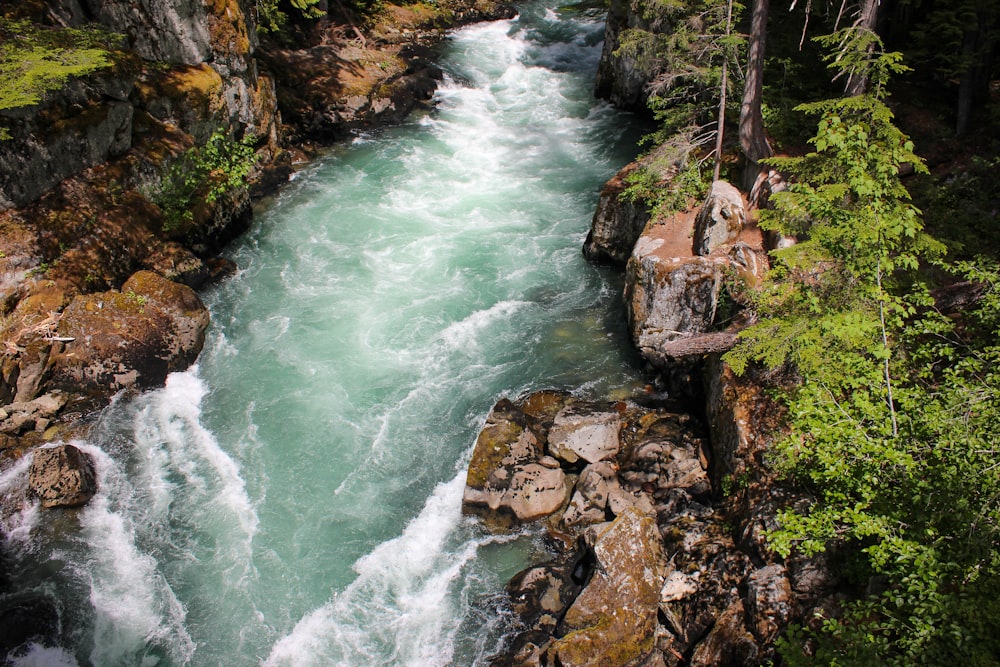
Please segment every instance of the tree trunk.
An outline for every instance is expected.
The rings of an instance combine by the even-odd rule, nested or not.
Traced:
[[[718,181],[720,177],[725,118],[725,112],[727,100],[728,76],[728,55],[724,51],[723,58],[720,93],[720,101],[718,114],[716,143],[714,165],[713,182]],[[728,0],[727,13],[726,36],[728,37],[731,31],[732,9],[732,0]]]
[[[761,160],[771,156],[772,152],[765,135],[761,110],[766,33],[769,4],[769,0],[754,0],[751,22],[748,63],[740,115],[739,131],[740,145],[747,161],[743,176],[744,190],[751,191],[762,171]]]
[[[880,0],[864,0],[860,12],[860,14],[854,25],[854,28],[874,32],[878,15],[878,11]],[[850,97],[862,94],[866,92],[868,85],[868,79],[864,72],[851,72],[849,76],[845,89],[845,96]],[[871,51],[871,47],[869,47],[869,54]]]

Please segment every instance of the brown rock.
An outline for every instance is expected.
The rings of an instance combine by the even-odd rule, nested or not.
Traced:
[[[719,617],[708,636],[699,644],[690,661],[691,667],[708,667],[756,665],[760,663],[761,652],[753,637],[747,630],[743,621],[743,607],[741,602],[736,601]]]
[[[612,523],[589,528],[586,539],[591,544],[596,564],[590,581],[567,612],[563,622],[566,634],[549,649],[563,667],[613,667],[633,664],[647,657],[654,650],[657,622],[657,612],[665,565],[665,558],[654,519],[633,509],[628,509]]]
[[[29,472],[29,485],[32,491],[41,501],[42,507],[47,508],[79,506],[89,501],[97,491],[96,473],[90,456],[71,445],[61,445],[54,447],[47,447],[34,450],[33,457]]]
[[[794,604],[791,585],[783,565],[775,564],[760,569],[752,573],[747,579],[747,590],[744,600],[745,616],[747,625],[761,644],[768,644],[774,641],[787,624],[792,614]]]
[[[148,387],[163,384],[168,373],[184,369],[193,363],[201,349],[210,314],[195,292],[186,286],[171,282],[151,272],[140,271],[127,280],[120,291],[77,296],[64,311],[57,330],[60,342],[51,357],[52,376],[48,386],[83,394],[107,395],[135,385]]]

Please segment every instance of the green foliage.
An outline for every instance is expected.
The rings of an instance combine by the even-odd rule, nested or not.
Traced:
[[[318,8],[319,0],[256,0],[257,16],[257,31],[263,33],[271,33],[280,32],[284,27],[289,19],[289,11],[293,11],[293,14],[308,20],[314,20],[323,16],[323,11]]]
[[[36,105],[47,92],[61,88],[69,77],[81,76],[113,66],[114,62],[112,50],[118,46],[121,37],[94,29],[44,28],[22,20],[14,21],[0,17],[0,110]],[[9,131],[0,126],[0,140],[10,138]]]
[[[210,138],[204,146],[191,148],[170,164],[164,175],[157,191],[149,193],[150,199],[160,207],[164,215],[164,229],[171,230],[193,220],[192,208],[200,202],[212,204],[232,192],[246,187],[248,178],[257,160],[254,148],[255,138],[250,134],[240,141],[235,141],[218,130]]]
[[[772,165],[795,178],[788,191],[773,196],[774,210],[763,215],[762,226],[801,237],[800,244],[776,253],[775,282],[755,298],[760,322],[746,331],[728,359],[739,372],[752,360],[772,366],[792,364],[803,380],[786,397],[789,433],[771,452],[773,467],[815,500],[810,507],[784,510],[768,540],[779,554],[816,554],[832,543],[841,544],[860,583],[879,581],[881,591],[846,606],[841,617],[823,619],[819,631],[792,630],[781,644],[785,664],[888,665],[995,664],[1000,647],[996,618],[1000,607],[1000,465],[1000,270],[995,265],[961,263],[949,269],[982,286],[983,299],[958,322],[936,313],[919,266],[934,261],[944,270],[941,245],[923,233],[921,217],[898,178],[901,164],[925,170],[908,139],[896,127],[883,99],[886,76],[899,68],[898,58],[858,41],[859,58],[844,53],[834,64],[843,68],[861,68],[870,82],[870,94],[801,106],[802,111],[820,116],[811,154],[772,160]]]
[[[688,210],[694,203],[703,199],[711,184],[712,171],[700,161],[689,156],[690,148],[684,150],[685,142],[682,137],[676,137],[673,143],[659,147],[640,168],[629,174],[625,179],[627,186],[622,195],[626,200],[645,203],[653,217],[666,217],[675,212]]]
[[[738,61],[746,39],[735,30],[726,36],[727,1],[721,0],[698,0],[691,2],[679,2],[675,0],[648,0],[642,4],[642,14],[650,28],[629,28],[621,34],[617,56],[632,59],[651,82],[648,104],[661,126],[654,136],[654,141],[661,142],[679,132],[699,127],[715,116],[718,106],[723,61],[729,60],[729,100],[731,109],[738,109],[740,85]],[[738,22],[743,11],[742,3],[733,2],[733,26]]]

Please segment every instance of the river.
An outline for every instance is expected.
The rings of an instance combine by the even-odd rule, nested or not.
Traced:
[[[459,511],[466,466],[478,430],[496,399],[540,388],[561,388],[590,398],[629,393],[642,381],[622,328],[620,277],[585,263],[580,250],[602,183],[636,154],[635,121],[591,97],[603,31],[601,9],[527,4],[513,20],[474,25],[455,32],[442,49],[440,63],[447,75],[431,111],[333,150],[300,173],[279,196],[260,205],[253,228],[227,251],[241,270],[204,294],[213,322],[198,366],[170,377],[165,388],[119,401],[101,414],[91,441],[79,443],[97,462],[101,490],[88,506],[77,512],[45,513],[29,505],[5,526],[20,594],[57,601],[59,646],[34,645],[16,665],[406,665],[417,667],[484,664],[510,627],[501,592],[505,581],[543,550],[536,532],[494,537]],[[26,462],[0,476],[0,492],[24,491]]]

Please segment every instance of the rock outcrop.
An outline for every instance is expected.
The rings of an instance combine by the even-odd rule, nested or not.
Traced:
[[[91,457],[73,445],[65,444],[39,448],[34,451],[29,473],[29,485],[32,492],[40,501],[43,508],[73,507],[85,504],[97,492],[97,481],[95,468]]]
[[[694,232],[694,254],[704,256],[709,255],[718,248],[737,240],[746,223],[746,215],[741,193],[732,185],[724,181],[714,181],[697,216]]]
[[[636,54],[623,53],[621,49],[621,36],[629,29],[637,29],[649,30],[652,26],[641,12],[633,11],[629,0],[611,0],[608,10],[605,31],[605,38],[596,76],[595,93],[598,98],[608,100],[617,107],[641,113],[648,113],[646,102],[648,95],[647,87],[652,73],[645,69]]]
[[[591,226],[583,247],[584,254],[591,262],[621,266],[625,265],[637,240],[650,219],[647,202],[628,197],[625,193],[629,175],[642,168],[639,163],[632,163],[621,170],[603,186]]]
[[[545,515],[534,513],[530,519],[486,522],[493,530],[505,530],[530,521],[544,521],[558,546],[552,560],[527,569],[513,578],[507,590],[523,625],[504,653],[492,660],[493,667],[594,665],[600,667],[757,665],[775,659],[774,642],[790,623],[802,623],[817,610],[835,608],[836,578],[825,558],[783,560],[768,548],[763,532],[774,527],[777,511],[795,500],[776,487],[761,456],[779,410],[769,399],[764,385],[777,379],[754,376],[737,378],[720,361],[709,367],[706,382],[714,396],[708,433],[691,415],[629,402],[591,403],[544,391],[515,402],[503,399],[492,413],[475,450],[470,468],[465,510],[479,512],[476,485],[484,472],[511,468],[500,477],[507,479],[523,459],[509,453],[519,449],[537,458],[566,440],[576,426],[581,440],[590,441],[595,422],[565,419],[567,414],[617,414],[619,449],[594,461],[560,459],[572,500]]]

